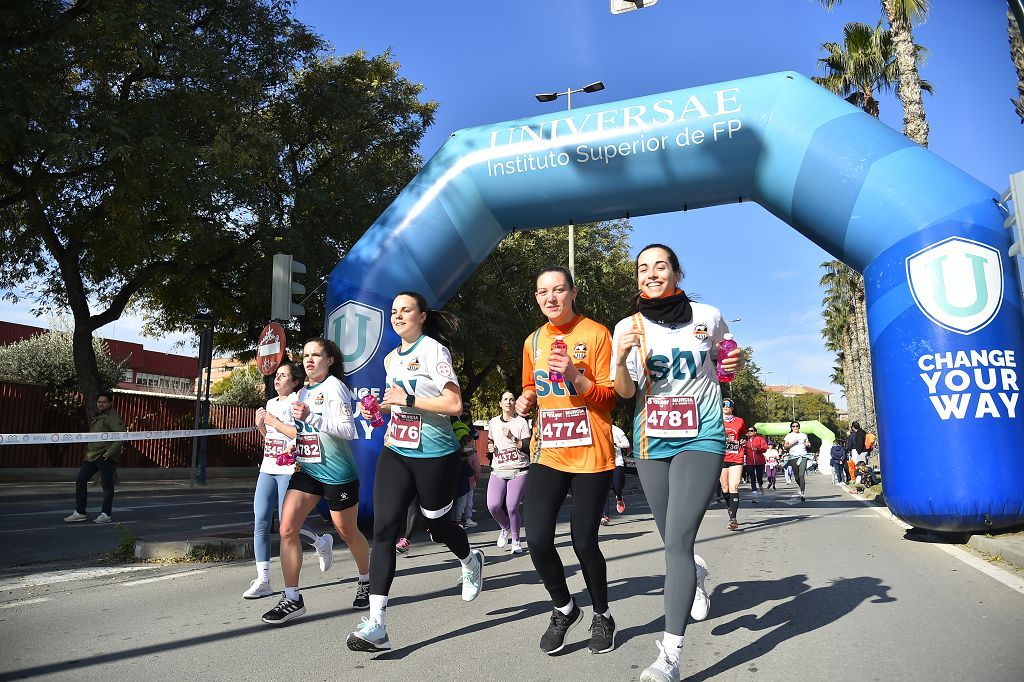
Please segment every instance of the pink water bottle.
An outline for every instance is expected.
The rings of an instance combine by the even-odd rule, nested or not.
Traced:
[[[727,333],[719,344],[718,349],[717,380],[722,383],[728,383],[733,381],[735,374],[734,372],[726,372],[722,367],[723,360],[734,350],[739,347],[732,334]]]
[[[374,428],[381,427],[384,423],[384,417],[381,411],[378,403],[375,397],[371,394],[367,394],[361,399],[361,403],[366,411],[370,413],[371,417],[370,422],[370,426]]]
[[[567,345],[564,341],[564,336],[556,336],[556,340],[552,343],[551,348],[552,352],[557,349],[567,350]],[[549,380],[554,383],[564,383],[564,377],[562,373],[549,369]]]

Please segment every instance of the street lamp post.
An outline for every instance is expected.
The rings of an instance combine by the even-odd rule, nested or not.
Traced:
[[[579,88],[569,88],[565,91],[545,93],[539,93],[534,96],[539,102],[549,102],[554,101],[561,96],[566,96],[567,106],[567,110],[571,111],[572,107],[572,94],[584,92],[589,93],[596,92],[604,89],[605,87],[602,81],[597,81]],[[570,222],[569,229],[569,271],[575,280],[575,244],[574,225]]]

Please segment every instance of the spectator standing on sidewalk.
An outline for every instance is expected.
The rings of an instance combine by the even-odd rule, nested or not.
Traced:
[[[89,479],[98,472],[101,476],[104,495],[101,512],[92,522],[99,524],[110,523],[112,519],[112,503],[114,495],[114,480],[116,472],[116,465],[123,447],[123,441],[101,441],[89,443],[86,448],[86,459],[82,464],[76,480],[76,511],[63,519],[67,523],[83,522],[87,520],[87,487]],[[101,393],[97,398],[97,413],[90,426],[90,433],[118,433],[126,431],[123,420],[112,407],[113,392],[108,390]]]
[[[766,460],[765,454],[769,447],[764,437],[757,433],[755,427],[749,426],[746,434],[747,438],[744,451],[745,464],[752,493],[752,501],[756,502],[757,497],[764,494],[764,477]]]

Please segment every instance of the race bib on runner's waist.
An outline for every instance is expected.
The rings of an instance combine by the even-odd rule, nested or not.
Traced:
[[[645,431],[648,436],[660,438],[687,438],[696,437],[699,432],[699,418],[695,398],[688,396],[646,396],[646,408]]]
[[[526,456],[517,448],[513,447],[495,451],[491,463],[491,468],[508,467],[513,467],[521,464],[525,466],[526,462]]]
[[[286,440],[268,437],[265,441],[264,446],[264,457],[271,457],[275,458],[283,454],[287,451],[288,441]]]
[[[421,415],[413,413],[393,413],[391,419],[388,435],[388,439],[391,444],[399,447],[411,449],[419,449],[421,437]]]
[[[317,433],[311,433],[299,432],[297,435],[295,452],[296,460],[301,463],[322,463],[322,455],[320,441]]]
[[[560,448],[580,446],[589,446],[593,444],[588,407],[575,407],[562,409],[549,409],[540,411],[541,431],[541,448]]]

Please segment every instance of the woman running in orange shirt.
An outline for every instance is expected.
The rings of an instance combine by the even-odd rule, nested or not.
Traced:
[[[540,648],[550,655],[564,649],[566,633],[583,620],[583,613],[569,593],[564,568],[553,542],[558,512],[571,489],[573,500],[570,524],[573,549],[578,557],[594,610],[589,648],[592,653],[606,653],[614,647],[615,622],[608,607],[606,565],[598,544],[599,523],[615,465],[610,416],[616,400],[609,375],[612,351],[609,329],[579,314],[575,305],[578,291],[569,272],[560,266],[543,270],[537,278],[536,300],[548,322],[525,340],[523,355],[523,394],[516,402],[517,413],[526,415],[536,406],[538,410],[526,496],[527,538],[530,556],[555,606],[548,627],[541,639]],[[558,337],[567,345],[563,350],[551,348]],[[552,380],[549,372],[562,373],[562,381]]]

